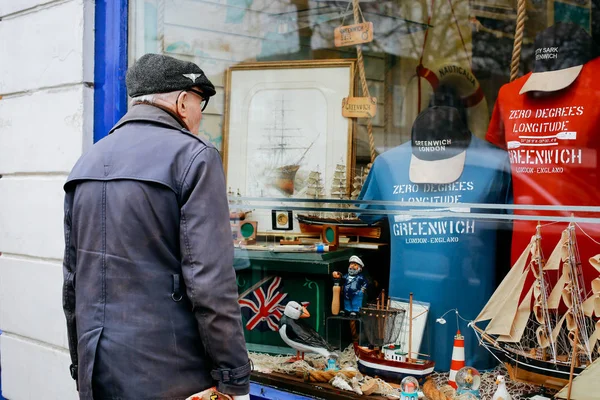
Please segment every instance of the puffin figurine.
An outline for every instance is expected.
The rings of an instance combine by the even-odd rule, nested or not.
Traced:
[[[280,320],[279,325],[279,333],[283,341],[288,345],[297,351],[297,356],[289,361],[304,360],[304,352],[312,353],[316,353],[329,359],[338,357],[332,346],[325,341],[313,328],[301,319],[311,317],[305,307],[294,301],[289,301],[285,307],[284,314]]]
[[[498,387],[492,398],[492,400],[511,400],[511,397],[506,387],[504,375],[499,375],[497,378],[496,383]]]

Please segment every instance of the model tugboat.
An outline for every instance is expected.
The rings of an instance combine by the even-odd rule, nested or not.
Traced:
[[[541,246],[542,234],[539,226],[522,254],[479,315],[471,325],[481,337],[481,343],[505,363],[511,379],[559,389],[567,385],[571,371],[575,377],[599,357],[600,321],[596,320],[600,315],[600,254],[588,260],[598,273],[592,282],[590,292],[585,288],[575,232],[575,225],[571,223],[563,232],[561,239],[546,262]],[[489,320],[484,330],[476,324]],[[550,273],[558,275],[558,280],[549,280]]]
[[[413,319],[412,306],[412,293],[410,293],[409,316],[405,319],[406,309],[391,308],[389,298],[386,306],[383,299],[378,299],[376,305],[361,308],[361,319],[363,327],[370,345],[366,347],[354,343],[354,347],[359,370],[363,373],[372,376],[377,376],[393,382],[400,382],[405,376],[412,376],[421,381],[433,372],[435,364],[432,360],[418,359],[418,354],[412,350],[412,323]],[[404,350],[399,341],[403,323],[408,323],[408,350]]]

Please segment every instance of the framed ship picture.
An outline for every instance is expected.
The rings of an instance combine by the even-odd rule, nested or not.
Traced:
[[[349,191],[353,159],[352,154],[353,121],[342,116],[342,99],[354,94],[355,59],[244,63],[229,68],[226,77],[226,92],[223,135],[223,158],[228,187],[245,197],[273,199],[272,208],[302,206],[322,206],[317,203],[303,203],[302,199],[313,199],[340,198],[340,194],[349,195]],[[259,233],[271,230],[271,209],[255,209],[252,213],[252,219],[258,221]],[[296,220],[290,231],[300,232]],[[299,199],[292,203],[275,200],[282,199]]]

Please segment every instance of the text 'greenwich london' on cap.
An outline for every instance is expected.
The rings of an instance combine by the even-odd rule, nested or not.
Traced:
[[[576,80],[585,63],[600,55],[598,48],[591,36],[582,28],[576,24],[560,22],[540,32],[536,37],[534,45],[534,65],[532,73],[518,94],[534,91],[552,92],[566,88]]]
[[[460,177],[463,171],[466,155],[466,150],[471,141],[471,134],[463,121],[457,108],[445,106],[434,106],[426,109],[418,115],[413,125],[411,137],[412,153],[410,163],[409,178],[412,183],[437,183],[441,184],[454,182]]]
[[[216,94],[215,88],[199,66],[191,62],[183,61],[172,57],[159,54],[145,54],[128,69],[126,76],[126,84],[128,95],[134,97],[150,94],[171,92],[179,90],[188,90],[195,86],[201,88],[204,95],[208,98]]]

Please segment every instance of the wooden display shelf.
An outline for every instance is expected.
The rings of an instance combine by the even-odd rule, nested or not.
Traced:
[[[258,299],[263,298],[266,294],[271,293],[271,298],[265,298],[265,302],[277,301],[274,296],[279,295],[280,304],[284,306],[290,299],[299,302],[308,302],[308,309],[311,315],[307,322],[318,332],[325,336],[327,310],[331,309],[332,295],[332,272],[347,270],[349,258],[355,254],[354,249],[344,249],[323,253],[279,253],[262,250],[251,251],[240,249],[235,249],[236,282],[238,287],[238,295],[260,307]],[[249,325],[249,321],[257,314],[248,307],[242,307],[242,316],[244,327],[245,342],[258,349],[267,346],[271,346],[269,353],[279,353],[289,347],[284,343],[278,332],[267,325],[270,321],[260,320]],[[271,316],[271,325],[278,323],[278,319]],[[263,296],[257,296],[256,290],[262,290]],[[267,290],[273,284],[272,291]]]
[[[320,253],[313,252],[283,253],[272,252],[267,249],[261,250],[248,250],[235,248],[235,257],[240,262],[247,258],[250,265],[247,267],[269,273],[276,272],[289,272],[296,273],[301,272],[305,275],[311,274],[324,275],[329,275],[335,270],[346,270],[349,258],[356,253],[351,249],[339,249],[335,251]]]
[[[313,398],[332,400],[341,400],[345,399],[349,400],[360,399],[388,400],[386,397],[375,395],[366,396],[357,394],[353,392],[342,390],[333,386],[328,383],[320,383],[304,382],[301,378],[293,376],[274,372],[269,374],[257,372],[252,372],[251,381],[267,385],[282,390],[304,396],[309,396]]]

